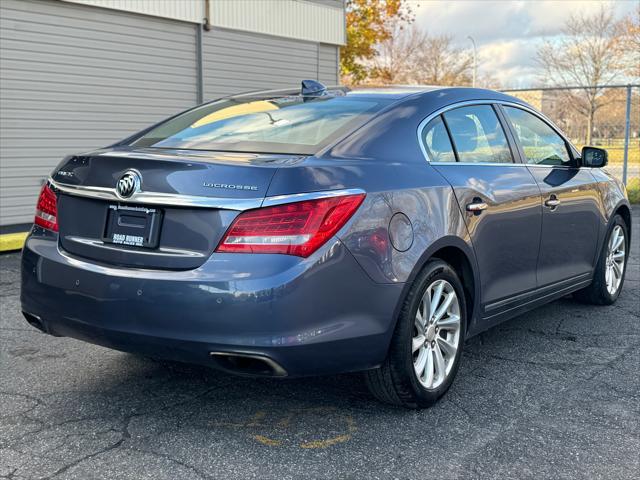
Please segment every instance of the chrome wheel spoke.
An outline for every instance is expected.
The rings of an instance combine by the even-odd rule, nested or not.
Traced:
[[[612,270],[615,277],[617,279],[621,278],[622,272],[620,267],[615,261],[612,265]]]
[[[457,298],[454,292],[452,292],[447,295],[445,299],[434,315],[434,320],[437,322],[447,311],[453,300]]]
[[[434,377],[434,367],[433,350],[427,350],[427,359],[424,374],[421,379],[423,380],[425,385],[429,388],[433,385]]]
[[[452,359],[456,355],[457,347],[448,342],[442,337],[438,337],[436,342],[438,347],[441,351],[448,359]]]
[[[624,259],[625,255],[625,252],[619,250],[615,252],[612,257],[614,260],[623,259]]]
[[[431,313],[430,314],[431,293],[428,288],[421,301],[421,306],[420,304],[419,310],[426,326],[427,322],[428,323]]]
[[[616,230],[617,235],[614,242],[613,241],[613,246],[612,250],[614,251],[618,249],[622,244],[624,240],[624,236],[618,226]]]
[[[444,288],[444,282],[439,282],[436,287],[434,292],[431,298],[430,309],[430,317],[433,316],[437,309],[439,304],[442,297],[442,292]]]
[[[435,379],[440,383],[445,379],[446,373],[445,361],[442,354],[440,348],[435,348],[433,352],[434,352],[435,362],[434,361],[435,373]]]
[[[412,353],[414,353],[424,346],[424,344],[426,337],[423,335],[419,335],[415,337],[414,337],[412,341]]]
[[[427,358],[430,353],[426,347],[420,350],[417,358],[414,363],[414,369],[416,374],[419,378],[423,375],[427,362]]]
[[[617,227],[612,231],[612,233],[611,238],[609,242],[609,252],[613,251],[617,248],[617,244],[619,237],[619,231]]]
[[[460,325],[460,315],[448,315],[448,316],[437,321],[436,324],[439,328],[446,330],[457,330]]]

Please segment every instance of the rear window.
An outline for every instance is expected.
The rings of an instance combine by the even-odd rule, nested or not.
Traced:
[[[233,98],[222,100],[193,109],[163,123],[132,142],[132,146],[160,148],[248,152],[265,153],[289,153],[312,154],[344,134],[363,124],[387,104],[388,100],[342,96],[305,97],[295,95],[275,98]]]

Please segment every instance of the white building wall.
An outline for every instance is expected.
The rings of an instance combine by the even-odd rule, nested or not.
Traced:
[[[204,17],[205,0],[61,0],[66,2],[82,4],[105,8],[160,17],[196,23],[201,23]]]

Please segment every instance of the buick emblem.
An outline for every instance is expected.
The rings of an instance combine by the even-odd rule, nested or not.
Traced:
[[[139,173],[133,170],[127,170],[121,177],[118,181],[116,187],[116,192],[119,197],[123,198],[127,198],[131,197],[134,193],[140,190],[141,181],[141,177]]]

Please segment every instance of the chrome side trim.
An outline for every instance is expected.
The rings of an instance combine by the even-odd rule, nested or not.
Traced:
[[[78,186],[61,183],[49,178],[48,182],[54,189],[70,195],[103,200],[151,205],[157,205],[219,209],[241,211],[258,208],[265,206],[271,206],[306,200],[365,193],[365,191],[360,188],[332,190],[282,195],[260,198],[238,199],[211,197],[141,191],[124,200],[117,195],[115,188],[88,186]]]
[[[263,200],[262,207],[272,206],[294,202],[340,196],[360,194],[365,194],[364,190],[357,188],[349,189],[332,190],[293,194],[282,195],[267,197]]]
[[[420,122],[417,129],[417,135],[420,148],[427,163],[431,164],[428,154],[422,140],[422,133],[427,124],[436,117],[446,112],[460,107],[476,105],[491,105],[496,104],[509,106],[522,109],[530,113],[539,118],[546,123],[568,144],[577,151],[573,145],[553,122],[543,114],[528,106],[519,103],[500,100],[495,100],[486,99],[482,100],[469,100],[448,105],[437,110]],[[531,167],[545,168],[562,167],[558,166],[530,164],[514,162],[513,164],[504,163],[460,162],[442,162],[433,164],[440,165],[485,165],[502,166],[519,165]]]
[[[260,198],[239,199],[174,194],[168,193],[148,192],[142,191],[134,193],[131,197],[124,199],[120,198],[116,193],[115,188],[88,186],[79,186],[64,184],[49,178],[48,181],[53,188],[67,194],[71,195],[104,200],[151,205],[160,205],[205,208],[212,208],[241,211],[260,207],[264,199]]]
[[[526,167],[530,165],[521,163],[511,163],[489,162],[434,162],[432,165],[439,167],[444,166],[488,166],[511,167]]]
[[[511,167],[545,168],[548,169],[552,168],[571,169],[579,168],[582,169],[592,169],[596,167],[578,167],[566,165],[545,165],[539,164],[517,163],[482,162],[435,162],[431,164],[438,167],[449,166],[488,166]]]

